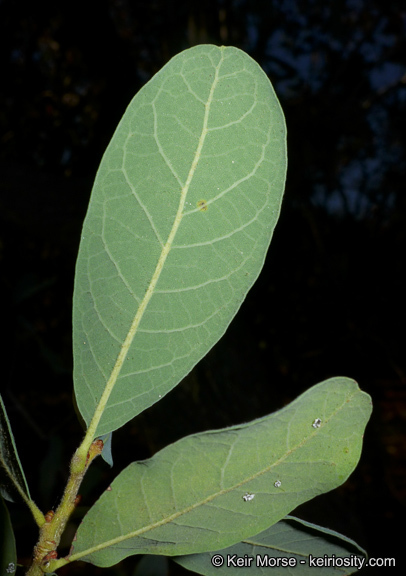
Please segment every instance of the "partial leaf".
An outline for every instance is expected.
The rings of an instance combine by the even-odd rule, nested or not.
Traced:
[[[15,540],[13,531],[8,510],[1,495],[0,496],[0,575],[14,575],[17,565],[17,558]]]
[[[222,336],[261,270],[280,209],[286,173],[286,132],[283,114],[270,82],[256,62],[237,48],[200,45],[176,56],[135,96],[124,115],[104,155],[96,177],[82,234],[76,270],[73,310],[74,332],[74,381],[78,407],[88,427],[92,423],[95,438],[113,431],[156,402],[178,383]]]
[[[0,493],[8,501],[13,502],[22,498],[26,500],[30,499],[29,491],[28,487],[18,454],[10,424],[3,401],[0,394]]]
[[[291,574],[297,576],[311,576],[318,573],[327,576],[349,575],[362,568],[366,561],[366,552],[350,539],[336,532],[293,517],[289,516],[259,534],[223,550],[172,558],[179,564],[190,571],[207,576],[217,576],[221,573],[238,576],[257,576],[271,572],[275,576],[283,576]],[[322,567],[317,562],[324,562]],[[237,564],[239,558],[240,565]]]
[[[111,467],[113,467],[112,446],[112,433],[107,434],[101,437],[101,438],[103,442],[103,449],[102,454],[101,454],[106,463]]]
[[[133,576],[168,576],[169,573],[168,568],[168,560],[165,556],[149,555],[144,555],[138,563],[135,571]]]
[[[222,549],[258,533],[280,520],[300,504],[343,483],[357,464],[361,450],[363,432],[371,412],[371,398],[359,389],[355,381],[344,378],[333,378],[313,387],[285,408],[271,415],[241,426],[189,436],[167,447],[148,460],[131,464],[121,473],[88,513],[79,528],[71,560],[81,559],[102,566],[109,566],[132,554],[180,555]]]

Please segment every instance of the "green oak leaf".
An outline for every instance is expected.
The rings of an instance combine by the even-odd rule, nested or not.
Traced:
[[[273,576],[285,576],[290,573],[299,576],[310,576],[320,574],[324,576],[335,576],[352,574],[365,565],[367,555],[365,551],[352,540],[334,531],[288,515],[284,520],[280,521],[264,531],[235,545],[219,551],[177,557],[173,558],[177,563],[189,570],[205,576],[218,576],[222,573],[232,576],[256,576],[269,574],[270,569]],[[224,563],[219,569],[219,558],[223,559]],[[237,557],[244,563],[237,565]],[[325,566],[320,566],[317,562],[323,562]],[[253,558],[250,562],[247,558]]]
[[[371,400],[352,379],[334,378],[313,387],[280,411],[247,424],[222,430],[206,432],[186,437],[167,447],[148,460],[131,464],[119,475],[90,510],[79,527],[70,560],[84,560],[100,566],[110,566],[133,554],[183,555],[221,549],[259,533],[280,520],[300,504],[343,484],[356,465],[361,452],[363,433],[371,412]]]
[[[279,214],[286,174],[286,132],[283,114],[270,82],[256,62],[237,48],[202,45],[187,50],[176,56],[142,88],[129,105],[104,155],[96,177],[82,234],[76,270],[73,310],[74,383],[77,405],[93,437],[108,434],[156,402],[176,385],[222,336],[260,272]]]
[[[25,500],[30,500],[29,490],[20,460],[18,454],[10,424],[3,401],[0,394],[0,494],[7,500],[11,502],[22,499]]]

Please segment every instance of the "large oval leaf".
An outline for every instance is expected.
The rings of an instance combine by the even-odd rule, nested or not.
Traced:
[[[354,381],[344,378],[334,378],[315,386],[279,412],[245,425],[189,436],[167,447],[149,460],[132,464],[122,472],[86,515],[78,531],[70,560],[85,560],[100,566],[109,566],[132,554],[152,554],[179,555],[222,549],[258,533],[275,523],[300,504],[343,483],[357,464],[361,451],[363,432],[371,412],[371,398],[359,389]]]
[[[286,172],[285,125],[281,109],[268,78],[250,57],[236,48],[202,45],[185,51],[171,60],[132,100],[107,149],[98,171],[84,225],[77,264],[74,295],[74,375],[77,404],[88,427],[94,415],[95,436],[105,434],[115,429],[158,400],[178,383],[221,337],[259,273],[279,214]]]

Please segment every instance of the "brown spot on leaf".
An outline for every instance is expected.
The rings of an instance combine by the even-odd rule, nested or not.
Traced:
[[[203,211],[201,212],[207,211],[208,207],[207,202],[204,200],[200,200],[197,202],[197,206],[200,211]]]

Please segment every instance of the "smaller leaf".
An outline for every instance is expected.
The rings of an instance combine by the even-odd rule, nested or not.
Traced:
[[[288,515],[286,518],[257,535],[220,551],[174,557],[173,560],[185,568],[192,571],[205,576],[218,576],[223,570],[229,576],[257,576],[268,573],[271,568],[273,576],[284,576],[290,573],[289,567],[293,568],[295,576],[311,576],[319,573],[325,576],[334,576],[340,574],[352,574],[365,565],[367,553],[352,540],[334,531],[313,524]],[[222,570],[218,568],[223,560]],[[323,562],[323,566],[319,566],[317,562]],[[317,561],[318,557],[323,560]]]
[[[12,576],[16,570],[17,560],[15,540],[8,510],[2,497],[0,495],[0,572],[1,575],[8,575]]]
[[[0,394],[0,494],[7,500],[13,502],[19,498],[30,500],[29,490],[19,458],[11,428],[3,401]]]
[[[300,504],[343,483],[353,470],[359,459],[364,429],[371,412],[371,398],[359,389],[355,381],[344,378],[333,378],[312,388],[280,411],[244,425],[189,436],[167,447],[148,460],[131,464],[119,475],[86,515],[79,528],[70,559],[87,561],[99,566],[110,566],[133,554],[159,554],[173,556],[198,553],[225,548],[260,532],[283,518]]]

